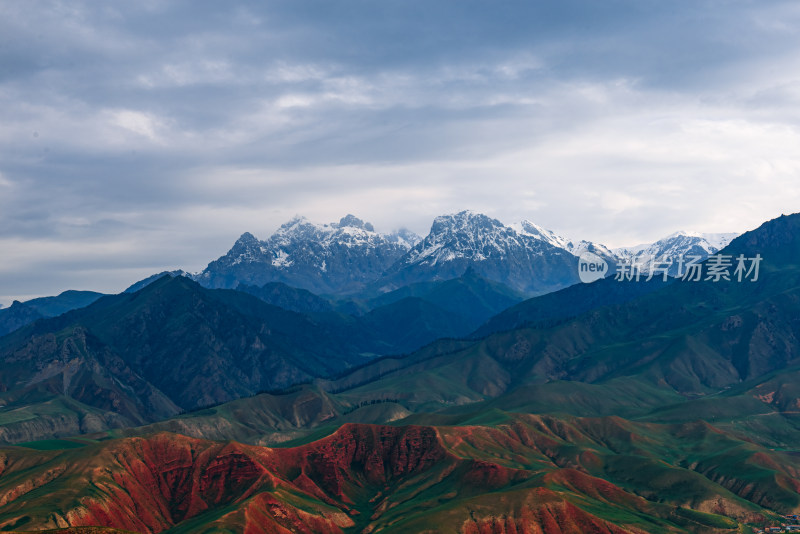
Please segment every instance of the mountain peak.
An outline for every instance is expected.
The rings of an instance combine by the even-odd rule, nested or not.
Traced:
[[[185,271],[178,269],[179,270],[168,271],[164,271],[150,276],[133,284],[123,291],[125,293],[133,293],[163,278],[170,278],[179,277],[191,279],[191,275]],[[248,236],[253,237],[249,232]],[[59,296],[64,296],[66,292],[61,295]]]
[[[574,246],[571,241],[559,235],[554,232],[525,219],[517,223],[512,224],[509,226],[519,234],[526,235],[545,242],[558,248],[561,248],[573,253]]]
[[[463,210],[458,212],[441,215],[435,218],[435,220],[439,219],[454,220],[476,220],[489,219],[489,217],[481,213],[471,210]]]
[[[503,283],[519,291],[534,294],[574,283],[577,278],[574,256],[567,251],[529,235],[521,234],[498,220],[481,213],[465,210],[436,217],[428,235],[411,249],[386,277],[393,280],[416,281],[454,278],[477,275],[484,279]],[[471,265],[474,272],[464,272]]]
[[[703,256],[713,254],[726,247],[739,234],[733,233],[706,233],[694,231],[680,230],[651,243],[647,243],[634,246],[615,249],[614,253],[623,258],[644,257],[680,256],[689,252]]]
[[[368,222],[365,222],[351,214],[349,214],[342,218],[341,218],[338,224],[332,222],[331,226],[338,228],[352,227],[365,230],[370,232],[374,232],[374,228],[372,224]]]
[[[680,237],[684,236],[689,237],[702,237],[703,233],[692,230],[685,230],[681,229],[661,239],[668,239],[676,237]]]
[[[246,245],[251,244],[255,244],[259,242],[255,236],[249,232],[245,232],[237,239],[236,243]]]
[[[295,215],[288,221],[280,226],[280,229],[286,230],[306,224],[310,224],[307,218],[301,215]]]
[[[338,223],[318,224],[298,215],[282,225],[267,239],[261,242],[246,232],[226,255],[213,262],[195,278],[208,287],[234,288],[240,284],[262,286],[266,283],[277,281],[318,293],[340,293],[358,290],[375,280],[410,249],[420,239],[409,233],[405,235],[387,235],[376,232],[371,224],[348,213]]]
[[[770,265],[780,264],[791,265],[796,265],[797,259],[800,255],[800,213],[789,215],[784,215],[766,222],[755,229],[747,232],[733,239],[726,251],[729,254],[746,253],[749,257],[760,253]]]
[[[387,239],[392,242],[405,246],[410,249],[422,240],[422,237],[421,237],[412,231],[405,228],[400,228],[387,236]]]
[[[465,210],[457,213],[442,215],[435,218],[431,228],[431,234],[437,234],[448,233],[454,231],[473,231],[481,229],[489,230],[505,227],[502,223],[483,214],[474,212],[469,210]]]
[[[498,259],[505,257],[509,248],[524,247],[520,241],[520,236],[511,228],[504,225],[499,221],[482,214],[469,211],[463,211],[458,213],[439,216],[435,218],[429,235],[415,246],[406,260],[408,262],[423,261],[432,265],[441,262],[448,262],[458,258],[476,261],[484,261],[490,257]]]

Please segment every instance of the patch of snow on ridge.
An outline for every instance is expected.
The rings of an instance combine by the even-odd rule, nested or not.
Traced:
[[[278,267],[286,267],[291,266],[293,262],[289,259],[289,255],[283,250],[278,250],[276,255],[272,261],[272,265]]]
[[[558,248],[568,250],[572,245],[571,241],[553,232],[527,220],[523,220],[517,223],[512,223],[509,227],[515,230],[518,234],[530,236],[550,244]]]

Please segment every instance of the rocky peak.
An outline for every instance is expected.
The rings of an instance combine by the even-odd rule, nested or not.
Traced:
[[[490,231],[496,229],[505,228],[502,223],[483,214],[466,210],[454,214],[450,214],[436,217],[431,228],[430,235],[439,235],[463,232],[472,233]]]
[[[348,214],[337,223],[325,224],[314,223],[301,216],[296,216],[280,226],[276,232],[265,241],[260,241],[248,233],[243,234],[226,256],[212,263],[195,279],[208,287],[236,287],[239,283],[261,287],[266,283],[279,281],[291,286],[319,293],[337,293],[354,291],[375,280],[410,249],[419,240],[409,232],[404,238],[378,233],[370,223]]]
[[[469,211],[462,211],[457,213],[440,216],[434,220],[429,234],[412,248],[387,274],[386,279],[395,286],[421,281],[446,279],[460,277],[470,265],[475,273],[488,280],[503,283],[519,291],[531,294],[557,289],[573,283],[577,277],[574,256],[567,251],[553,245],[545,240],[521,233],[497,220],[486,215]]]
[[[277,252],[279,248],[289,246],[293,243],[308,242],[321,242],[332,232],[330,227],[312,223],[303,216],[296,216],[289,221],[281,225],[279,229],[269,238],[267,242],[272,250]]]
[[[624,248],[614,249],[614,253],[621,258],[630,259],[639,259],[669,257],[676,257],[688,255],[697,255],[704,257],[715,253],[727,246],[737,234],[705,234],[697,232],[679,231],[650,244],[645,244]]]
[[[285,223],[282,224],[280,228],[283,229],[288,229],[303,225],[308,223],[308,220],[303,216],[299,215],[295,215],[295,216]]]
[[[387,239],[391,242],[404,246],[409,249],[421,241],[422,237],[411,231],[405,228],[401,228],[387,235]]]
[[[744,254],[748,257],[752,257],[759,253],[764,259],[765,265],[774,268],[782,266],[792,266],[797,265],[797,259],[800,255],[800,213],[790,215],[784,215],[766,222],[754,230],[745,233],[734,239],[725,249],[725,253],[733,255]]]
[[[350,227],[365,230],[370,232],[374,232],[374,228],[372,224],[368,222],[365,222],[351,214],[349,214],[342,218],[341,218],[338,224],[332,222],[331,226],[335,228],[341,228]]]
[[[241,258],[241,261],[252,261],[263,253],[262,248],[262,244],[255,236],[248,232],[244,232],[237,240],[226,256],[230,258]]]
[[[251,245],[258,244],[259,240],[252,234],[248,232],[245,232],[237,239],[236,244],[247,246],[247,245]]]
[[[511,227],[520,234],[529,236],[555,246],[572,252],[570,249],[574,247],[573,243],[569,240],[559,235],[552,231],[542,227],[528,220],[523,220],[518,223],[512,224]]]
[[[466,211],[440,216],[435,219],[428,236],[414,246],[405,259],[406,264],[421,262],[430,266],[458,259],[467,259],[473,261],[484,261],[490,258],[499,259],[506,256],[509,250],[524,247],[518,234],[511,228],[504,225],[499,221],[482,214]]]

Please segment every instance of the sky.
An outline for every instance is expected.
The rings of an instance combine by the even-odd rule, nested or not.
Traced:
[[[264,239],[297,213],[326,224],[352,212],[385,233],[404,226],[424,236],[435,216],[471,208],[509,224],[525,218],[569,237],[595,241],[614,247],[650,242],[680,229],[710,232],[743,232],[782,214],[800,211],[800,4],[794,1],[648,0],[406,1],[94,1],[0,0],[0,305],[77,288],[117,293],[135,281],[168,268],[196,271],[226,252],[243,231]]]

